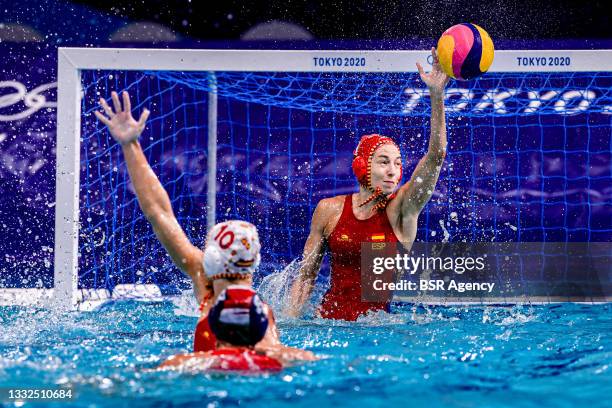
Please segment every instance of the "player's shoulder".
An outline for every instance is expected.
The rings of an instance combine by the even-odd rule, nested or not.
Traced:
[[[315,212],[327,215],[331,215],[336,214],[341,211],[345,200],[345,195],[336,196],[322,199],[321,199],[317,205]]]
[[[333,197],[325,198],[319,201],[314,212],[311,225],[315,228],[324,229],[328,224],[332,220],[339,215],[342,211],[345,196],[337,196]]]

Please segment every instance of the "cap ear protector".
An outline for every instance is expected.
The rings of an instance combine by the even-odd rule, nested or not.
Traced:
[[[352,164],[352,169],[358,181],[362,185],[367,186],[367,163],[362,156],[357,156],[357,149],[354,154],[354,158]]]
[[[224,290],[219,296],[215,304],[208,313],[208,321],[212,331],[218,339],[238,346],[252,346],[259,342],[264,336],[268,326],[267,307],[253,289],[249,287],[233,285]]]

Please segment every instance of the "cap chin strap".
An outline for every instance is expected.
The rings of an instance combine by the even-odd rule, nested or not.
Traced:
[[[213,280],[224,279],[245,279],[249,277],[250,273],[227,272],[222,272],[215,275],[210,276],[209,279]]]
[[[373,207],[373,211],[381,211],[385,209],[390,201],[397,195],[396,191],[388,195],[384,193],[380,187],[376,187],[376,190],[368,186],[368,190],[372,191],[372,194],[364,201],[357,206],[362,207],[373,201],[376,201]]]

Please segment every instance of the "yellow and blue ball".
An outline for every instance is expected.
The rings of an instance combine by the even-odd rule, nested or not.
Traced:
[[[494,48],[492,40],[486,31],[478,25],[469,23],[462,23],[451,27],[444,32],[438,41],[437,52],[440,65],[446,74],[455,79],[462,80],[466,80],[475,78],[481,75],[488,70],[493,61],[494,55]]]

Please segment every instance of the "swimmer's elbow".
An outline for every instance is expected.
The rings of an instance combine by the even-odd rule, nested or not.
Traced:
[[[155,205],[146,205],[140,204],[140,207],[143,214],[149,223],[154,224],[159,221],[160,217],[164,216],[163,215],[163,214],[160,207]]]
[[[443,163],[446,157],[447,152],[445,148],[440,148],[438,149],[431,150],[427,153],[427,157],[429,161],[433,162],[433,164],[437,166],[441,166]]]
[[[181,229],[181,228],[172,210],[169,210],[159,206],[143,211],[145,217],[155,231],[159,238],[170,235]]]
[[[320,240],[312,234],[311,235],[308,240],[302,256],[298,276],[305,279],[314,279],[317,277],[324,254],[323,246],[321,242],[315,242]]]
[[[313,283],[316,279],[318,275],[320,267],[321,262],[316,259],[305,259],[298,273],[298,277],[301,283]],[[316,257],[316,255],[312,255],[310,256]]]
[[[170,217],[174,218],[173,212],[168,195],[161,187],[161,194],[157,196],[138,195],[138,204],[145,217],[151,222],[152,222],[161,217]]]

